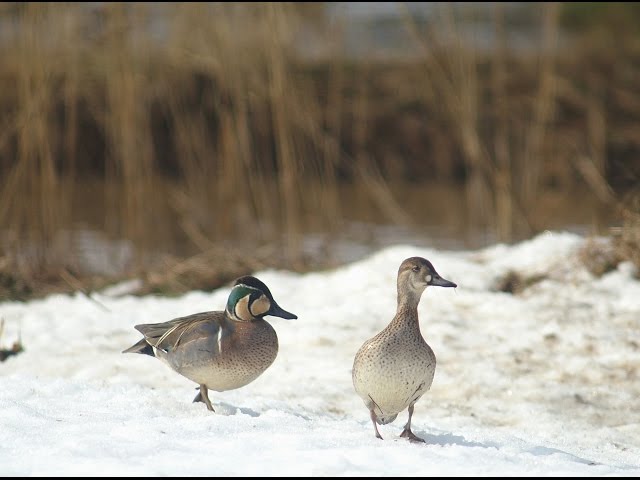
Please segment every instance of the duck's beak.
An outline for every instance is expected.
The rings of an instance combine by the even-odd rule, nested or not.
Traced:
[[[285,319],[298,319],[297,315],[294,314],[287,311],[283,309],[274,301],[273,300],[271,309],[266,313],[269,315],[276,316]]]
[[[436,274],[432,276],[431,281],[427,283],[432,286],[449,287],[457,287],[457,284],[453,282],[447,280],[441,277],[437,274]]]

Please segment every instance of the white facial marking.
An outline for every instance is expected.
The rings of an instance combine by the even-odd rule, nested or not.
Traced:
[[[428,283],[432,280],[432,276],[431,275],[427,275],[425,279],[426,279],[427,283]]]
[[[251,321],[253,318],[253,316],[249,309],[249,294],[243,297],[236,303],[235,312],[237,318],[243,321]]]
[[[249,307],[251,313],[255,316],[259,316],[265,314],[271,307],[270,301],[265,295],[261,295],[258,299],[253,302]]]

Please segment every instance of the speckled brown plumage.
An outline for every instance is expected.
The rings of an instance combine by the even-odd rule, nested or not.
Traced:
[[[193,401],[203,401],[209,410],[214,411],[208,397],[208,390],[223,391],[240,388],[255,380],[273,363],[278,353],[278,340],[275,330],[263,317],[268,314],[292,320],[297,317],[279,307],[264,284],[254,277],[247,276],[237,279],[230,294],[225,311],[215,311],[199,313],[162,323],[135,325],[145,338],[123,352],[142,353],[157,357],[178,373],[199,384],[201,390]]]
[[[160,349],[156,351],[156,356],[182,375],[197,383],[206,385],[208,389],[221,392],[242,387],[253,381],[272,364],[278,354],[278,341],[276,333],[272,326],[262,318],[249,322],[238,322],[227,318],[223,312],[210,312],[202,317],[193,328],[183,335],[177,347],[166,352]]]
[[[386,328],[363,344],[355,356],[352,373],[352,377],[354,388],[369,410],[376,436],[382,439],[376,424],[386,424],[394,421],[400,412],[407,408],[410,417],[401,435],[415,441],[424,441],[411,432],[411,421],[414,405],[431,386],[436,368],[436,356],[421,334],[417,309],[422,293],[428,285],[456,288],[456,284],[440,277],[430,262],[420,257],[412,257],[403,261],[398,269],[397,288],[398,301],[396,314]]]

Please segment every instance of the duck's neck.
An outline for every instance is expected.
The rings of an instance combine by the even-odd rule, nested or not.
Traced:
[[[417,309],[417,307],[420,301],[423,290],[416,290],[412,288],[407,288],[406,286],[398,285],[397,296],[398,309],[400,306]]]
[[[399,288],[397,306],[397,311],[393,323],[397,325],[401,325],[405,328],[412,328],[420,332],[417,308],[421,297],[422,292],[417,292],[413,290],[406,291]]]

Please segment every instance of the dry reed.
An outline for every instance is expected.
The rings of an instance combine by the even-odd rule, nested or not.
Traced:
[[[640,169],[633,161],[640,149],[640,96],[633,80],[638,74],[640,53],[630,45],[615,51],[589,48],[588,38],[566,47],[559,42],[561,4],[543,4],[532,22],[538,33],[532,47],[524,51],[511,47],[512,32],[504,5],[496,4],[488,22],[497,39],[490,52],[476,46],[464,28],[475,21],[474,12],[441,4],[426,21],[405,8],[401,22],[413,42],[402,58],[349,58],[340,25],[322,21],[320,4],[252,3],[5,4],[0,10],[0,20],[12,25],[0,46],[0,258],[9,258],[12,271],[83,272],[69,238],[79,218],[114,239],[126,239],[135,250],[127,266],[129,272],[144,270],[168,252],[192,255],[213,269],[225,262],[218,249],[225,245],[246,253],[271,244],[271,253],[254,264],[305,268],[303,233],[328,232],[327,243],[339,232],[356,204],[380,220],[410,226],[430,219],[416,216],[397,194],[406,184],[463,182],[466,190],[466,223],[486,229],[505,242],[546,228],[537,209],[552,188],[569,194],[576,185],[587,184],[601,204],[621,213],[621,191],[637,185]],[[310,30],[322,38],[326,56],[313,60],[300,55],[297,46]],[[343,184],[363,194],[352,202],[341,194]],[[324,261],[332,262],[329,243]]]

